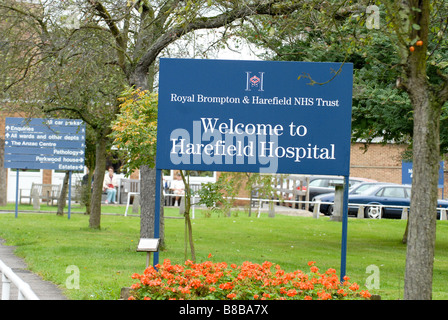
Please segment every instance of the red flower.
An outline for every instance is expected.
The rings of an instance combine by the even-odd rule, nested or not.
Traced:
[[[288,295],[286,296],[293,297],[296,295],[297,295],[297,291],[295,289],[291,289],[289,290],[288,290],[286,294]]]
[[[359,292],[359,284],[348,282],[349,277],[345,276],[342,286],[334,268],[330,268],[321,275],[314,261],[308,262],[311,272],[306,274],[299,270],[287,273],[279,266],[268,261],[258,264],[246,261],[240,267],[232,263],[229,268],[227,263],[215,263],[208,261],[198,264],[188,260],[184,265],[174,265],[167,259],[156,270],[151,266],[145,269],[143,275],[133,274],[131,278],[139,281],[131,286],[134,291],[133,299],[219,299],[223,298],[234,299],[238,296],[264,300],[273,298],[282,300],[300,298],[307,300],[312,300],[315,294],[319,300],[326,300],[334,298],[350,297],[359,297],[367,299],[371,297],[370,293],[364,290]],[[263,294],[255,294],[249,292],[258,292],[252,290],[260,290]],[[271,270],[271,266],[275,266],[275,270]]]
[[[371,297],[371,294],[366,290],[364,290],[360,292],[360,294],[362,297],[367,299]]]
[[[236,294],[235,293],[231,293],[226,296],[226,297],[230,299],[232,299],[236,297]]]
[[[359,289],[359,285],[355,283],[354,283],[348,288],[353,291],[357,291]]]

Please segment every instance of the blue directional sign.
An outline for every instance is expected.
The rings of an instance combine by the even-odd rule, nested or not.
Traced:
[[[402,161],[402,184],[412,184],[413,170],[413,162],[409,161]],[[444,188],[444,163],[445,162],[441,161],[439,166],[438,187],[440,189]]]
[[[7,117],[5,123],[5,168],[30,169],[48,169],[72,171],[82,171],[84,167],[85,139],[85,125],[82,120],[66,119],[48,119],[34,118],[32,119]]]

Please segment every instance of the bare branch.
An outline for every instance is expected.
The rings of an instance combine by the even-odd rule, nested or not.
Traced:
[[[146,73],[149,67],[154,61],[162,50],[180,37],[194,30],[207,29],[214,29],[228,25],[237,20],[246,17],[254,15],[281,15],[288,14],[296,10],[299,6],[300,1],[294,1],[288,5],[283,2],[280,2],[275,0],[270,2],[248,5],[231,10],[213,17],[203,17],[197,18],[182,26],[176,26],[167,31],[157,39],[141,58],[136,68],[135,72],[140,73]]]
[[[126,44],[126,39],[120,31],[113,18],[112,18],[107,10],[100,1],[94,0],[88,0],[99,16],[104,20],[108,27],[111,33],[114,38],[117,45],[118,63],[125,72],[125,59],[126,55],[125,55],[127,43]]]

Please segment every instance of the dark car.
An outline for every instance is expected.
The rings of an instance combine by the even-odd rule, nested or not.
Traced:
[[[404,207],[410,207],[411,186],[407,185],[389,184],[373,184],[361,193],[355,194],[349,194],[348,199],[348,215],[357,215],[360,205],[365,205],[364,210],[364,216],[367,218],[379,218],[383,217],[400,218]],[[448,208],[448,201],[442,200],[438,200],[438,208]],[[326,209],[327,213],[332,211],[330,203]],[[329,199],[324,199],[328,202],[333,202]]]
[[[311,176],[309,182],[308,189],[309,187],[309,198],[311,201],[317,196],[323,194],[330,193],[335,191],[335,186],[339,185],[344,183],[344,178],[337,176]],[[375,182],[374,180],[366,179],[365,178],[349,177],[349,188],[357,184],[364,182]],[[306,186],[303,190],[305,191]]]
[[[320,207],[320,212],[326,215],[332,215],[333,209],[333,205],[328,203],[334,203],[334,198],[335,192],[328,193],[322,194],[316,196],[311,200],[313,201],[310,205],[310,210],[313,211],[315,202],[319,201],[321,202]],[[374,185],[379,185],[381,184],[386,185],[390,185],[393,183],[377,182],[363,182],[353,185],[349,190],[349,195],[358,194],[362,194],[366,190],[370,188]]]

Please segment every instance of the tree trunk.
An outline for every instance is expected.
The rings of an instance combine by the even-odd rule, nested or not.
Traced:
[[[92,189],[92,179],[93,175],[92,171],[89,170],[87,181],[87,184],[82,186],[81,190],[82,204],[85,205],[86,209],[85,215],[90,215],[91,211],[91,207]]]
[[[409,38],[419,38],[422,42],[423,46],[417,46],[414,52],[410,53],[405,67],[407,80],[406,89],[409,95],[414,111],[413,146],[413,171],[411,205],[408,224],[407,249],[404,294],[404,300],[430,300],[432,296],[432,285],[436,230],[436,212],[438,191],[437,186],[440,155],[439,127],[441,108],[442,104],[438,100],[433,92],[427,76],[427,48],[429,27],[430,5],[429,0],[410,0],[408,4],[409,8],[411,25],[418,25],[419,29],[413,27]]]
[[[140,229],[140,238],[154,238],[154,226],[155,216],[149,213],[153,210],[150,208],[155,206],[155,181],[156,179],[155,170],[150,168],[146,165],[140,167],[140,188],[141,206]]]
[[[185,188],[185,192],[183,201],[185,206],[184,214],[185,224],[185,245],[184,256],[187,261],[187,249],[188,243],[190,247],[191,259],[194,263],[196,260],[192,226],[190,214],[191,202],[191,191],[189,183],[189,179],[186,178],[183,170],[180,171]]]
[[[437,183],[438,179],[439,157],[439,123],[441,106],[431,95],[429,89],[423,80],[412,85],[413,93],[411,97],[414,107],[414,117],[413,174],[411,204],[408,226],[406,272],[405,277],[404,299],[415,300],[428,300],[432,298],[432,285],[436,230]]]
[[[63,216],[67,197],[68,185],[69,179],[69,175],[71,174],[67,170],[64,176],[61,192],[58,200],[58,204],[57,215],[62,216]]]
[[[161,193],[162,193],[161,185],[156,187],[156,169],[150,167],[146,165],[140,167],[141,192],[140,190],[141,198],[141,207],[140,230],[140,238],[154,238],[155,214],[155,194],[156,190]],[[163,198],[161,194],[161,203],[157,204],[160,206],[160,245],[163,249],[164,243],[164,214],[162,202]]]
[[[140,238],[154,238],[155,209],[155,193],[157,189],[161,193],[159,207],[160,205],[160,247],[164,248],[164,214],[162,188],[161,184],[158,188],[156,185],[156,169],[145,165],[145,166],[140,167],[140,179],[141,183],[140,188],[140,206],[141,210],[140,219],[141,219],[140,226]],[[153,85],[155,69],[153,62],[147,69],[142,69],[138,67],[130,74],[129,79],[130,84],[142,90],[151,90]]]
[[[106,167],[106,143],[107,139],[105,134],[98,139],[96,149],[96,157],[94,177],[93,188],[91,200],[91,212],[89,222],[89,227],[93,229],[100,229],[101,215],[101,200],[103,189],[103,184]]]

